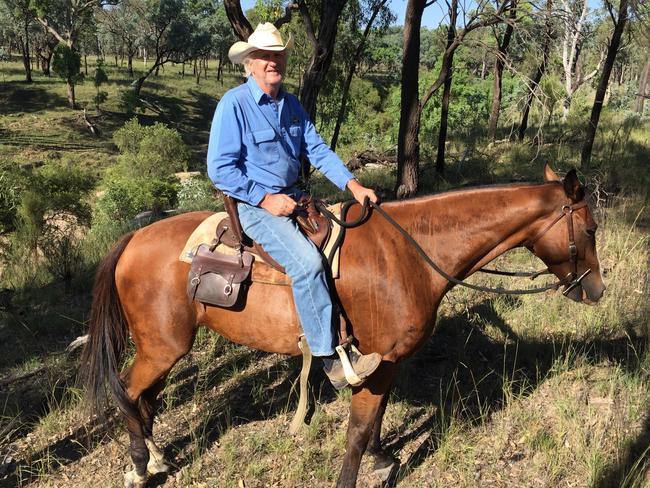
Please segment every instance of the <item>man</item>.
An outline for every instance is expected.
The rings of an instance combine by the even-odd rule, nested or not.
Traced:
[[[323,358],[325,371],[334,386],[341,389],[347,385],[341,362],[334,350],[335,344],[332,323],[332,304],[322,258],[318,250],[299,230],[292,217],[301,193],[296,186],[299,174],[301,155],[306,155],[314,166],[341,189],[348,188],[358,202],[363,202],[366,197],[375,203],[378,199],[373,190],[364,187],[353,176],[338,157],[323,141],[296,97],[285,92],[281,86],[287,63],[287,51],[292,45],[291,36],[285,45],[273,23],[259,24],[247,42],[237,41],[228,52],[232,63],[243,63],[248,77],[247,82],[227,92],[218,104],[212,124],[208,152],[208,173],[215,186],[238,201],[238,212],[244,232],[260,244],[283,267],[291,278],[294,300],[304,333],[313,355]],[[379,354],[358,355],[351,353],[350,361],[358,377],[365,380],[382,362]]]

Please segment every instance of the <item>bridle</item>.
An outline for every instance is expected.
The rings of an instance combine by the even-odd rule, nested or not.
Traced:
[[[569,260],[571,264],[571,270],[562,281],[565,287],[563,294],[565,296],[577,286],[580,285],[581,281],[591,272],[591,267],[579,276],[577,269],[578,254],[574,236],[573,213],[577,210],[587,206],[587,202],[583,200],[581,202],[562,206],[561,210],[558,216],[532,238],[523,245],[534,253],[535,244],[556,224],[563,218],[566,217],[568,236],[568,240]]]
[[[542,287],[525,289],[517,289],[491,288],[465,282],[450,275],[440,268],[426,253],[413,237],[376,203],[372,202],[366,197],[363,204],[361,215],[353,221],[346,223],[345,216],[347,211],[356,201],[345,202],[341,208],[341,218],[339,219],[320,202],[316,202],[316,206],[321,213],[343,227],[348,228],[359,226],[368,218],[371,207],[379,213],[412,245],[429,266],[444,278],[455,284],[479,291],[500,294],[519,295],[539,293],[551,290],[558,290],[562,285],[566,288],[562,291],[565,296],[576,287],[580,285],[581,281],[590,273],[591,269],[587,270],[579,276],[577,272],[577,261],[578,255],[574,237],[573,215],[574,211],[587,206],[587,201],[562,206],[558,216],[530,240],[523,244],[532,252],[536,243],[556,224],[563,218],[567,217],[569,259],[573,270],[565,278]],[[512,272],[481,268],[479,271],[486,273],[519,277],[529,277],[533,279],[543,274],[551,274],[550,269],[532,272]]]

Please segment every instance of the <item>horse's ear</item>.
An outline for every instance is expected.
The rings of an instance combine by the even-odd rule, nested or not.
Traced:
[[[571,169],[566,175],[563,181],[564,189],[567,196],[574,202],[581,201],[584,197],[584,190],[580,183],[576,173],[576,169]]]
[[[545,163],[544,170],[544,181],[547,182],[557,181],[561,181],[561,178],[553,171],[548,163]]]

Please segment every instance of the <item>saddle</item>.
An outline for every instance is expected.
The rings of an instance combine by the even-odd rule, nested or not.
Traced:
[[[229,247],[243,251],[248,251],[258,255],[263,258],[265,262],[280,272],[285,273],[284,268],[274,260],[263,248],[260,244],[254,241],[243,232],[239,218],[236,199],[224,194],[224,203],[228,217],[222,220],[216,228],[216,241]],[[321,252],[331,232],[331,222],[317,210],[314,199],[310,196],[300,198],[294,217],[303,234],[313,242]]]
[[[245,296],[244,291],[248,285],[255,254],[267,264],[285,275],[285,269],[270,256],[259,243],[255,242],[242,231],[237,210],[236,200],[224,194],[225,206],[228,216],[219,222],[216,229],[215,237],[210,245],[199,245],[192,259],[187,288],[188,297],[199,302],[227,308],[234,307],[240,302],[239,298]],[[312,198],[308,197],[299,200],[295,218],[301,231],[322,251],[332,229],[331,221],[319,213]],[[234,255],[215,250],[222,245],[235,249]]]

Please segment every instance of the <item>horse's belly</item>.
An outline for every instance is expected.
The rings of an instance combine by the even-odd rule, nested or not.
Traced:
[[[248,291],[243,309],[229,309],[207,306],[204,313],[199,322],[232,341],[253,348],[269,352],[293,355],[301,354],[298,348],[298,339],[301,333],[290,286],[252,283]]]

